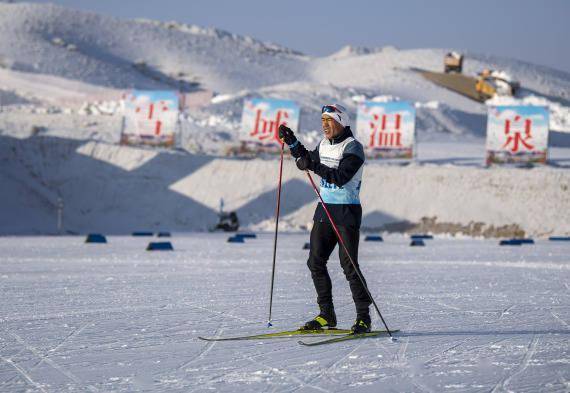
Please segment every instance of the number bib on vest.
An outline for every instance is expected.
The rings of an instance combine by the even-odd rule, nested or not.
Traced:
[[[346,184],[341,187],[331,183],[328,183],[325,179],[321,179],[320,186],[320,193],[325,203],[330,204],[360,204],[359,194],[361,186],[363,166],[361,166],[357,172]],[[349,143],[355,140],[352,136],[337,144],[331,144],[327,139],[323,139],[319,146],[320,163],[331,168],[337,169],[342,158],[346,147]]]

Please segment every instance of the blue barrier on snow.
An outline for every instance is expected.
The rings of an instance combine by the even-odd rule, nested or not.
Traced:
[[[239,236],[231,236],[233,237],[229,237],[227,240],[228,243],[245,243],[245,241],[243,237]]]
[[[85,243],[98,243],[100,244],[107,243],[106,237],[104,235],[100,234],[88,234],[85,240]]]
[[[372,241],[379,242],[383,242],[383,240],[382,236],[376,235],[368,235],[365,237],[365,241]]]
[[[140,231],[136,231],[132,233],[132,236],[141,237],[145,236],[147,237],[151,237],[153,236],[153,232]]]
[[[414,240],[429,240],[433,239],[433,237],[432,235],[420,234],[413,234],[412,236],[411,234],[411,239]]]
[[[171,237],[171,233],[169,232],[159,232],[157,235],[157,237]]]
[[[499,245],[516,245],[531,244],[535,244],[534,240],[530,238],[521,239],[519,238],[514,238],[512,239],[504,240],[500,241]]]
[[[253,233],[239,233],[234,236],[238,236],[244,238],[257,238],[257,235]]]
[[[554,236],[548,238],[550,239],[548,240],[553,241],[570,241],[570,237]]]
[[[410,246],[425,246],[425,244],[423,240],[421,239],[412,239],[412,243],[411,241]]]
[[[510,239],[506,240],[501,240],[499,244],[501,246],[519,246],[523,244],[521,240],[519,239]]]
[[[145,250],[150,251],[172,251],[173,249],[171,242],[150,242]]]

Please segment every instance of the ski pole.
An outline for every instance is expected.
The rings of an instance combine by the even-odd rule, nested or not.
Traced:
[[[392,334],[389,329],[379,309],[366,284],[364,279],[361,274],[358,267],[351,256],[339,231],[320,193],[309,172],[306,172],[315,192],[319,198],[325,212],[333,228],[341,246],[342,246],[351,263],[355,270],[367,294],[373,303],[374,307],[386,329],[389,336],[392,337]]]
[[[282,176],[284,153],[284,143],[281,143],[280,162],[279,175],[277,195],[276,212],[276,218],[274,239],[273,256],[273,262],[271,279],[270,300],[269,308],[268,327],[272,326],[271,319],[272,321],[272,305],[274,284],[276,261],[277,238],[278,236],[278,228],[280,212],[280,204],[281,192]]]

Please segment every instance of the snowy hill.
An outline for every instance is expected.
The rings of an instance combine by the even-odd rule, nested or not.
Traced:
[[[12,64],[14,70],[53,75],[107,87],[120,88],[154,88],[179,86],[178,79],[191,83],[197,81],[217,90],[222,90],[258,87],[270,81],[276,82],[294,79],[297,70],[302,63],[298,61],[299,55],[287,49],[214,29],[204,29],[194,26],[146,21],[126,21],[90,13],[81,12],[53,5],[25,4],[0,4],[0,35],[12,38],[0,40],[0,52],[4,63]],[[274,69],[280,64],[280,69]]]
[[[0,65],[9,70],[59,77],[102,87],[118,89],[137,88],[180,88],[190,90],[200,87],[224,94],[248,91],[252,94],[258,93],[257,89],[280,85],[279,93],[294,96],[301,84],[309,87],[319,99],[321,87],[333,86],[339,89],[335,97],[354,109],[353,95],[362,93],[366,96],[389,95],[418,102],[437,101],[453,109],[469,113],[484,113],[484,107],[431,84],[408,69],[412,67],[441,70],[444,51],[427,49],[401,51],[392,47],[380,48],[368,48],[346,47],[328,57],[312,58],[283,47],[211,28],[202,28],[198,26],[142,20],[122,20],[96,14],[73,10],[53,5],[0,3],[0,32],[5,39],[0,40]],[[555,102],[568,104],[570,87],[570,75],[563,72],[515,61],[467,53],[466,73],[473,74],[485,68],[503,69],[522,82],[527,94],[538,94]],[[9,73],[3,75],[4,84],[9,84]],[[85,84],[71,90],[87,90]],[[11,90],[19,90],[14,85]]]
[[[10,219],[0,223],[0,233],[42,233],[54,231],[56,198],[64,198],[68,229],[75,231],[97,230],[122,234],[142,227],[201,231],[213,223],[220,197],[253,228],[268,229],[273,211],[275,162],[271,160],[242,161],[221,156],[236,143],[243,99],[260,96],[293,99],[302,106],[300,138],[311,147],[320,139],[320,105],[340,101],[354,113],[358,102],[364,99],[406,99],[416,103],[419,146],[419,162],[404,169],[371,163],[367,171],[378,184],[363,191],[368,228],[381,229],[432,222],[428,230],[482,234],[467,227],[481,221],[493,236],[498,236],[502,227],[535,235],[569,234],[568,170],[569,147],[570,117],[570,74],[509,59],[466,53],[465,73],[473,74],[485,68],[503,69],[523,83],[522,97],[509,100],[550,106],[553,146],[550,159],[557,166],[530,171],[482,169],[486,107],[433,84],[412,71],[411,67],[440,71],[445,49],[343,48],[328,57],[314,58],[281,46],[211,28],[144,20],[123,20],[53,5],[0,3],[0,178],[6,186],[0,192],[2,214]],[[121,123],[118,101],[124,90],[129,89],[179,89],[187,93],[210,91],[215,95],[187,115],[183,122],[182,151],[166,152],[116,146]],[[306,182],[288,163],[288,186],[304,195],[291,197],[284,222],[289,230],[303,229],[310,220],[314,200]],[[417,196],[392,200],[376,195],[396,195],[414,185],[412,179],[419,183]],[[530,183],[529,188],[545,192],[507,194],[518,186],[509,179]],[[221,179],[236,179],[230,191]],[[470,203],[457,203],[457,199],[471,195]],[[428,196],[441,188],[436,202]],[[525,209],[531,198],[537,209]],[[535,218],[546,206],[545,219]]]

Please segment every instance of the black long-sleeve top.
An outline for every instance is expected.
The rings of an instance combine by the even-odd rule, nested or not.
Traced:
[[[331,168],[321,163],[319,152],[319,145],[312,151],[307,150],[300,142],[296,143],[291,149],[292,156],[297,159],[301,157],[309,156],[311,161],[309,168],[327,182],[342,188],[358,171],[364,162],[364,156],[362,145],[355,140],[348,145],[345,149],[342,157],[337,168]],[[327,204],[327,207],[333,219],[337,225],[346,226],[360,227],[362,215],[362,208],[360,204]],[[332,144],[337,144],[342,142],[346,139],[353,136],[350,127],[346,127],[342,133],[328,142]],[[327,222],[329,221],[323,208],[319,201],[313,217],[314,221]]]

